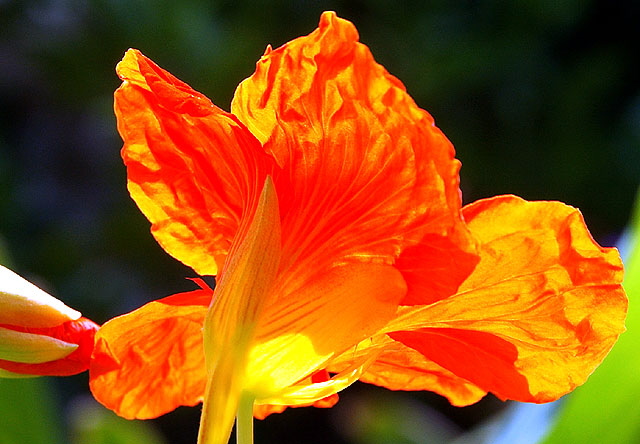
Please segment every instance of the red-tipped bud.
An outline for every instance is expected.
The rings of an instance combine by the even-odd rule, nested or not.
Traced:
[[[81,317],[80,313],[72,309],[5,267],[0,266],[0,377],[23,377],[47,375],[58,376],[66,376],[86,371],[93,348],[95,331],[100,327],[91,320]]]

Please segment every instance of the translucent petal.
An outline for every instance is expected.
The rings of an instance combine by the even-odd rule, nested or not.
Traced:
[[[208,375],[198,442],[204,444],[224,444],[228,442],[240,401],[243,396],[254,397],[247,388],[246,380],[254,377],[247,368],[258,323],[268,296],[276,279],[280,257],[281,241],[277,195],[269,176],[265,182],[254,216],[246,232],[237,239],[233,246],[215,291],[215,298],[208,311],[204,326],[204,346]]]
[[[398,317],[388,327],[391,337],[413,348],[443,367],[502,398],[534,402],[546,402],[556,399],[584,382],[606,355],[623,329],[627,303],[621,284],[622,266],[616,250],[599,247],[590,236],[578,211],[561,203],[553,202],[528,202],[512,196],[503,196],[478,202],[464,209],[464,214],[471,230],[481,242],[481,260],[475,270],[461,286],[458,294],[428,306],[400,308]]]
[[[361,360],[363,356],[374,354],[376,359],[365,369],[360,381],[381,386],[393,390],[431,391],[446,397],[453,406],[465,406],[476,402],[486,395],[486,391],[482,390],[467,380],[457,375],[428,359],[422,354],[401,343],[393,340],[388,335],[378,335],[372,339],[364,341],[331,362],[329,370],[333,372],[339,371],[353,364],[354,361]]]
[[[404,247],[420,243],[427,235],[448,236],[450,241],[448,256],[473,249],[459,214],[458,163],[451,144],[435,126],[431,116],[415,104],[401,83],[374,60],[368,48],[359,42],[356,29],[350,22],[337,18],[334,13],[323,13],[317,30],[306,36],[298,38],[275,50],[268,49],[257,65],[255,74],[241,83],[234,96],[232,111],[263,144],[266,151],[272,154],[282,169],[273,173],[281,207],[283,236],[283,268],[289,279],[305,278],[308,269],[328,268],[345,260],[393,264]]]
[[[322,368],[327,361],[375,333],[394,316],[398,302],[405,295],[406,287],[400,273],[392,267],[385,265],[354,263],[333,268],[295,291],[288,293],[275,293],[279,295],[266,308],[259,327],[249,363],[247,390],[255,394],[258,399],[270,397],[272,393],[277,393]]]
[[[204,360],[202,330],[205,315],[213,293],[209,288],[175,295],[149,303],[130,313],[113,319],[104,324],[96,336],[96,343],[90,366],[90,386],[95,399],[122,416],[129,419],[145,419],[157,417],[182,405],[195,405],[202,400],[206,382],[206,372]]]
[[[236,118],[216,107],[205,97],[157,66],[138,51],[130,49],[117,67],[117,71],[124,84],[115,93],[115,110],[118,121],[118,129],[124,141],[122,156],[127,167],[129,192],[142,211],[152,223],[152,233],[166,251],[202,275],[215,275],[222,264],[244,213],[253,209],[265,178],[274,162],[262,152],[260,144]]]

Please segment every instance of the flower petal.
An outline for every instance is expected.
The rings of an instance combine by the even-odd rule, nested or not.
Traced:
[[[333,268],[312,280],[306,285],[291,292],[280,291],[280,287],[274,287],[275,298],[270,298],[270,305],[266,307],[257,331],[256,344],[253,348],[249,362],[246,390],[254,394],[258,400],[274,398],[294,384],[323,368],[324,363],[373,334],[382,327],[394,316],[398,302],[406,293],[406,286],[400,273],[389,265],[353,263]]]
[[[154,236],[166,251],[202,275],[216,275],[222,263],[244,213],[254,207],[265,177],[274,162],[262,150],[260,144],[234,116],[216,107],[205,97],[157,66],[138,51],[130,49],[117,67],[117,71],[124,84],[115,93],[115,110],[118,121],[118,129],[124,141],[122,155],[128,170],[128,186],[132,197],[151,222]]]
[[[295,405],[269,404],[254,404],[254,418],[263,419],[274,413],[281,413],[288,407],[305,407],[312,406],[320,408],[331,408],[339,401],[339,395],[332,390],[330,395],[327,396],[315,401],[307,403]],[[316,372],[304,381],[304,385],[310,385],[316,383],[329,381],[331,379],[328,372],[325,370],[321,370]]]
[[[424,237],[419,244],[404,249],[398,258],[395,266],[401,273],[407,284],[407,293],[400,303],[404,305],[427,305],[456,293],[459,287],[474,269],[479,260],[474,246],[470,244],[467,251],[463,250],[460,245],[456,245],[457,239],[438,235],[431,234]]]
[[[280,259],[281,237],[277,195],[271,178],[267,176],[257,207],[246,230],[234,242],[215,291],[215,298],[208,310],[204,325],[204,349],[207,368],[207,383],[198,438],[198,443],[225,444],[229,441],[235,418],[243,399],[253,402],[255,396],[245,390],[245,380],[252,376],[245,374],[258,323],[268,296],[276,278]]]
[[[365,370],[377,356],[375,354],[367,357],[362,361],[357,361],[347,368],[339,372],[334,376],[317,382],[313,381],[313,374],[310,381],[306,380],[301,383],[292,385],[279,393],[274,398],[263,398],[257,402],[269,405],[308,406],[324,400],[332,405],[337,402],[337,398],[331,398],[339,392],[352,384],[360,378]]]
[[[264,145],[264,149],[274,156],[282,171],[274,174],[274,181],[279,194],[284,237],[283,268],[290,277],[305,276],[308,269],[326,268],[346,260],[392,264],[403,248],[420,242],[428,233],[453,239],[451,250],[470,250],[470,242],[459,214],[461,204],[458,186],[459,162],[455,159],[452,145],[435,126],[431,116],[415,104],[401,83],[374,60],[368,48],[359,42],[354,25],[330,12],[322,15],[318,29],[275,50],[268,49],[257,65],[255,74],[241,83],[234,96],[232,111]]]
[[[422,354],[405,345],[393,340],[388,335],[380,335],[370,340],[364,341],[352,350],[345,353],[331,362],[329,369],[332,372],[340,371],[362,357],[373,353],[376,357],[375,361],[369,366],[361,377],[360,381],[384,387],[391,390],[430,391],[437,393],[447,398],[452,405],[459,406],[464,406],[472,404],[478,401],[486,395],[486,391],[482,390],[475,385],[428,359]]]
[[[413,348],[443,367],[502,398],[533,402],[553,401],[583,383],[606,355],[624,328],[626,300],[621,284],[623,269],[616,250],[598,246],[590,236],[578,211],[561,203],[553,202],[528,202],[512,196],[503,196],[478,202],[465,208],[464,215],[472,232],[482,244],[480,263],[461,287],[458,294],[429,306],[400,308],[398,317],[389,326],[391,337]]]
[[[197,281],[204,288],[191,292],[178,294],[152,302],[130,313],[113,319],[104,324],[96,336],[96,343],[90,366],[90,386],[95,399],[122,416],[129,419],[145,419],[157,417],[182,405],[192,406],[201,401],[204,393],[206,381],[206,370],[204,361],[202,327],[205,315],[213,293],[203,282]]]
[[[457,376],[472,382],[504,399],[514,399],[522,401],[531,401],[526,378],[515,369],[518,356],[518,349],[511,343],[495,335],[483,332],[449,328],[440,329],[434,328],[425,328],[414,331],[399,332],[390,334],[391,337],[414,349],[444,368],[450,370]]]

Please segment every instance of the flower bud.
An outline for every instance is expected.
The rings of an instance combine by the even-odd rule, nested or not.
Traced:
[[[7,324],[20,325],[26,327],[54,327],[66,321],[79,319],[81,315],[78,311],[74,310],[7,268],[0,265],[0,308],[0,324]]]
[[[79,373],[87,369],[93,346],[93,339],[98,327],[94,322],[82,317],[78,311],[72,309],[7,268],[0,266],[0,377],[24,377],[46,375],[64,376]]]

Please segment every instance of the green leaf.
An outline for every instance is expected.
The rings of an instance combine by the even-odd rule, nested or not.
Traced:
[[[54,444],[59,444],[63,442],[63,433],[60,426],[61,422],[53,399],[50,386],[47,379],[43,378],[33,379],[0,379],[0,442],[4,444],[37,444],[41,443]]]
[[[151,422],[132,421],[119,417],[99,404],[91,398],[80,398],[74,402],[70,416],[70,432],[72,444],[165,444],[164,440]]]
[[[554,427],[543,443],[548,444],[559,444],[597,442],[603,444],[640,443],[640,257],[640,198],[631,222],[630,232],[631,246],[625,261],[626,271],[624,283],[630,302],[626,325],[627,329],[603,363],[590,378],[588,382],[566,398],[565,403]]]

